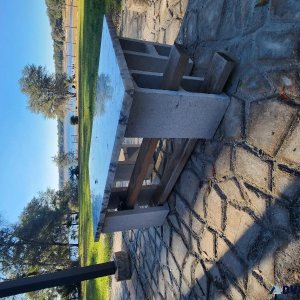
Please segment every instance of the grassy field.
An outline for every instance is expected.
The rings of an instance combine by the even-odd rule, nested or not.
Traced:
[[[79,107],[79,159],[80,169],[79,192],[80,220],[79,238],[80,246],[80,258],[82,266],[103,262],[110,260],[111,249],[109,236],[102,236],[99,242],[95,243],[93,238],[91,205],[90,201],[88,165],[91,135],[92,120],[99,60],[100,43],[101,39],[102,24],[104,13],[110,3],[100,0],[80,0],[79,5],[78,38],[79,41],[77,51],[77,71]],[[87,281],[82,284],[82,295],[83,299],[109,299],[109,277],[105,277],[94,280]]]

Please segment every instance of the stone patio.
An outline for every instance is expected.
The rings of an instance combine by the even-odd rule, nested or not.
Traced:
[[[132,280],[121,283],[112,282],[112,299],[271,299],[270,291],[274,285],[280,287],[300,283],[300,123],[299,54],[300,2],[296,0],[251,1],[247,0],[210,1],[198,0],[168,0],[149,1],[143,4],[139,1],[126,0],[122,17],[120,31],[123,36],[170,43],[177,37],[177,41],[186,45],[195,63],[193,73],[199,75],[204,73],[210,59],[215,51],[225,51],[238,62],[225,92],[232,98],[229,108],[213,140],[209,141],[200,140],[169,200],[171,211],[163,227],[115,234],[115,250],[121,248],[129,250],[133,265]],[[156,176],[160,176],[174,146],[174,140],[162,141],[156,155],[160,162],[156,166]]]

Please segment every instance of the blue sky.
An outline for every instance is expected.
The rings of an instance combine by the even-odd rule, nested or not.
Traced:
[[[54,72],[53,49],[50,31],[50,27],[44,0],[3,0],[0,12],[0,110],[1,117],[0,122],[0,164],[1,168],[0,177],[0,213],[10,222],[15,222],[27,202],[40,191],[44,191],[47,187],[58,188],[58,173],[57,168],[50,158],[57,153],[57,137],[56,120],[46,120],[42,116],[31,113],[26,107],[26,96],[20,92],[18,83],[23,67],[27,64],[44,65],[49,71]]]

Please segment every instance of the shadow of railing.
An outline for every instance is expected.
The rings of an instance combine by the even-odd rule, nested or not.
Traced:
[[[231,299],[229,289],[234,286],[246,298],[245,291],[247,287],[244,278],[251,274],[262,280],[259,275],[252,272],[260,262],[268,256],[273,254],[278,250],[282,250],[287,247],[290,243],[298,239],[300,235],[300,193],[299,184],[292,182],[285,190],[296,189],[293,197],[289,199],[275,199],[275,203],[268,207],[260,218],[256,219],[250,228],[233,244],[225,240],[228,246],[227,252],[223,255],[214,263],[212,267],[207,268],[205,261],[200,258],[200,262],[203,268],[205,275],[200,278],[196,278],[194,283],[186,297],[195,291],[200,289],[203,294],[199,295],[200,299],[215,299],[213,293],[214,289],[223,293]],[[275,278],[278,293],[278,287],[282,290],[283,285],[299,285],[299,282],[295,282],[296,278],[285,276],[285,279]],[[280,215],[277,215],[278,209],[278,204],[288,210],[289,214],[289,224],[285,224]],[[223,274],[229,271],[226,276],[219,280],[214,275],[219,274],[221,269]],[[270,290],[270,299],[274,296],[272,286],[267,286],[263,284],[265,289]],[[239,249],[245,249],[245,245],[249,245],[247,253],[240,252]],[[261,228],[260,233],[255,236],[257,226]],[[236,257],[239,265],[235,264],[233,257]],[[293,253],[295,257],[300,256],[299,253]],[[287,266],[282,266],[282,261],[281,267],[290,268]],[[212,288],[211,284],[215,285]],[[284,272],[284,270],[279,271]]]

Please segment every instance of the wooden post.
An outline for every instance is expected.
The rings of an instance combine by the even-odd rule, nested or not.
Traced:
[[[155,151],[158,141],[158,139],[148,139],[144,138],[139,151],[139,152],[129,183],[127,197],[126,208],[134,208],[138,198],[142,185],[147,173],[149,164],[151,163],[154,151]]]
[[[185,48],[181,45],[175,44],[172,48],[170,54],[164,73],[160,88],[166,90],[175,90],[175,91],[179,89],[181,81],[186,69],[186,67],[188,63],[189,57],[187,52]]]
[[[141,190],[144,179],[145,179],[149,164],[151,163],[156,147],[160,139],[149,139],[145,138],[142,143],[140,149],[136,162],[134,169],[131,176],[128,188],[128,192],[126,204],[127,208],[134,208]],[[182,46],[175,44],[172,48],[168,59],[163,77],[161,84],[161,89],[179,90],[180,83],[186,69],[188,63],[189,57],[186,51]]]
[[[230,57],[225,54],[220,52],[216,52],[213,57],[209,66],[209,68],[204,80],[204,88],[203,92],[210,93],[218,94],[222,92],[230,74],[234,66],[234,62]]]

